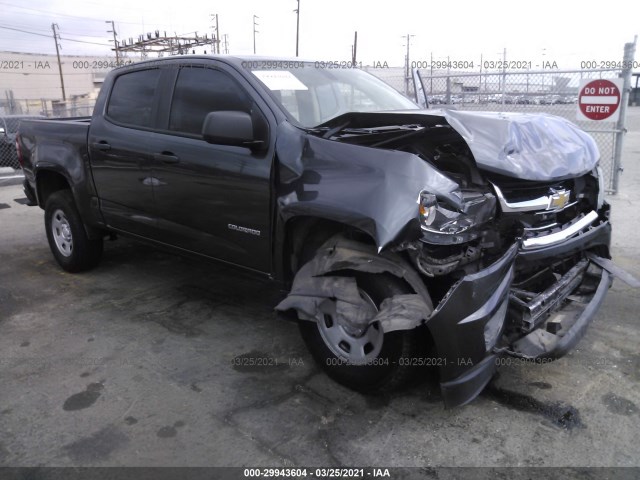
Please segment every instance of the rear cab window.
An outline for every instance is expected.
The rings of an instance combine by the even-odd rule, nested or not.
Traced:
[[[155,103],[155,95],[160,83],[161,71],[157,68],[126,73],[118,76],[115,80],[108,103],[107,116],[111,121],[129,126],[150,128],[154,126],[155,120],[153,115]]]

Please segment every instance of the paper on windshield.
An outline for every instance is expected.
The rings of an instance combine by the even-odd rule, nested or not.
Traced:
[[[289,71],[261,70],[255,70],[251,72],[271,90],[308,90],[308,88],[297,78]]]

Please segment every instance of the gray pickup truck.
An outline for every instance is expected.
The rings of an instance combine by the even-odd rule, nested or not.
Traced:
[[[106,77],[91,118],[27,121],[21,123],[17,143],[29,202],[44,209],[45,227],[52,253],[63,269],[73,272],[96,267],[101,257],[104,237],[120,234],[243,268],[284,285],[289,293],[275,309],[298,322],[304,340],[318,363],[335,380],[362,392],[388,391],[405,385],[426,365],[437,367],[445,405],[454,407],[474,399],[494,375],[499,357],[507,355],[533,360],[559,358],[577,343],[601,304],[617,271],[609,259],[611,228],[598,162],[600,154],[592,138],[567,120],[550,115],[424,110],[379,80],[358,69],[328,68],[315,62],[190,55],[143,62],[116,69]]]

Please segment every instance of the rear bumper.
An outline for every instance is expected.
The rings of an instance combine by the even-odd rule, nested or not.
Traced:
[[[441,386],[445,407],[452,407],[466,404],[475,398],[491,379],[497,368],[497,359],[502,355],[510,355],[530,359],[545,358],[554,359],[563,356],[577,344],[594,318],[612,282],[612,275],[586,258],[586,252],[598,247],[610,247],[611,227],[607,220],[601,217],[601,223],[576,236],[554,245],[525,249],[516,244],[501,258],[488,268],[475,274],[466,276],[454,285],[437,307],[427,323],[438,350]],[[512,292],[512,282],[518,262],[533,262],[543,267],[558,259],[571,257],[580,253],[589,269],[589,281],[598,285],[591,294],[583,295],[576,301],[567,301],[587,277],[585,268],[558,281],[550,290],[555,295],[553,308],[548,308],[533,329],[514,335],[512,326],[514,322]]]

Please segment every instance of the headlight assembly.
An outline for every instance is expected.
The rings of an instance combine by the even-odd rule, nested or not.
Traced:
[[[492,194],[471,191],[461,192],[460,196],[463,200],[462,208],[457,208],[444,201],[439,201],[435,195],[423,190],[418,198],[420,222],[423,232],[430,242],[442,244],[454,244],[472,240],[478,237],[478,232],[474,231],[476,226],[484,223],[494,217],[496,200]]]

